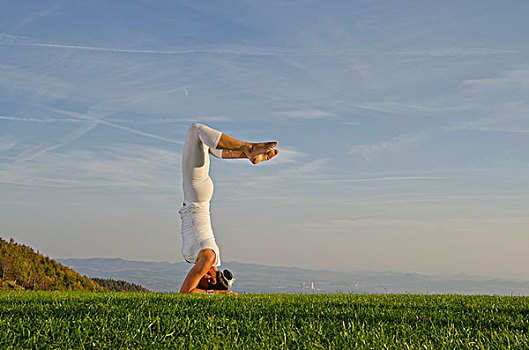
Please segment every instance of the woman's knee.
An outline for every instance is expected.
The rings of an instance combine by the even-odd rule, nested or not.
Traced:
[[[200,251],[197,258],[197,263],[198,265],[199,261],[210,266],[211,266],[215,263],[216,259],[216,253],[211,249],[207,248]]]
[[[199,131],[204,127],[204,125],[200,123],[193,123],[189,128],[198,132]]]

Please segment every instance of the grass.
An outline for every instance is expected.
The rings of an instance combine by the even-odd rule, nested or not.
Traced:
[[[343,294],[321,295],[270,295],[208,296],[147,293],[73,292],[0,292],[0,349],[19,348],[152,348],[225,349],[233,348],[256,349],[269,348],[305,349],[392,348],[471,349],[529,348],[529,297],[434,295],[365,295]]]

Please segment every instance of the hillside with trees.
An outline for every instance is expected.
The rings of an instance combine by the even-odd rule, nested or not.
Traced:
[[[114,292],[149,292],[149,290],[140,285],[128,282],[122,280],[118,280],[98,278],[92,278],[92,280],[99,284],[102,287]]]
[[[105,291],[106,289],[87,277],[81,275],[70,268],[66,267],[52,259],[34,251],[31,247],[17,243],[12,239],[8,242],[0,237],[0,289],[5,290],[53,290],[74,291],[78,290],[99,291]]]

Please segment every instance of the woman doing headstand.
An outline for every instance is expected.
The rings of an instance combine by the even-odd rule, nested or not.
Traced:
[[[210,202],[213,192],[213,183],[209,175],[209,154],[224,159],[247,158],[254,164],[271,159],[280,152],[275,148],[278,142],[251,143],[240,141],[202,124],[196,123],[189,126],[184,147],[182,163],[184,202],[179,212],[182,220],[182,235],[183,241],[182,252],[186,261],[195,264],[187,275],[180,289],[180,293],[206,293],[211,285],[216,283],[216,276],[217,266],[220,266],[220,255],[211,226],[210,213]],[[230,291],[220,291],[216,290],[215,293],[234,293]]]

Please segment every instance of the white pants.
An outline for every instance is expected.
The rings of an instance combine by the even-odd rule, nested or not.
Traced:
[[[213,193],[213,183],[209,175],[209,151],[216,157],[221,157],[221,152],[215,149],[223,133],[204,125],[196,123],[190,126],[187,133],[182,160],[183,189],[184,193],[184,205],[179,212],[182,222],[182,236],[183,240],[182,253],[186,261],[190,263],[195,263],[200,250],[210,249],[216,253],[216,260],[213,266],[220,266],[220,253],[211,226],[209,203]]]

